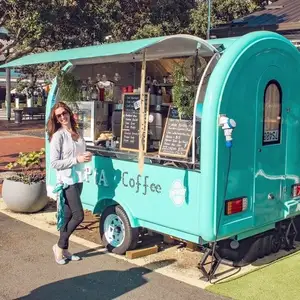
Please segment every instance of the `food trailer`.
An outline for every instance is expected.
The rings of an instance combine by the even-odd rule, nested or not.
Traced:
[[[64,70],[74,75],[81,85],[79,102],[86,102],[85,108],[77,111],[79,122],[85,131],[89,151],[94,153],[93,160],[85,165],[85,179],[82,195],[83,207],[100,215],[100,236],[107,249],[119,255],[137,246],[140,228],[145,228],[201,245],[207,250],[200,264],[203,273],[208,276],[203,266],[208,256],[212,255],[215,259],[211,274],[220,262],[235,265],[243,265],[285,247],[291,249],[297,236],[298,217],[300,209],[300,161],[298,153],[300,146],[300,57],[297,49],[290,41],[275,33],[261,31],[247,34],[238,38],[205,40],[189,35],[178,35],[145,39],[30,55],[8,63],[1,67],[14,67],[23,65],[67,61]],[[56,184],[55,172],[49,166],[48,142],[46,142],[47,162],[47,187],[50,197]],[[55,102],[60,100],[58,84],[54,79],[47,101],[47,116]],[[181,103],[193,101],[189,110]],[[181,74],[175,67],[180,66]]]

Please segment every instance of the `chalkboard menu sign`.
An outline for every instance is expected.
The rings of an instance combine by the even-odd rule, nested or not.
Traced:
[[[183,157],[181,158],[187,157],[190,147],[192,138],[193,124],[193,117],[188,118],[183,116],[179,118],[178,110],[174,107],[170,107],[169,110],[167,120],[165,126],[164,132],[159,152],[160,155],[178,157]]]
[[[123,96],[123,106],[122,117],[121,132],[120,145],[120,149],[125,150],[137,152],[139,151],[139,116],[140,108],[139,110],[140,104],[140,93],[124,93]],[[144,145],[144,149],[147,149],[147,136],[149,108],[149,94],[145,94],[145,127],[146,129]]]

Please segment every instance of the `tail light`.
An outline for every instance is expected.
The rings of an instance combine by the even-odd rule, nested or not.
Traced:
[[[298,197],[300,196],[300,184],[294,184],[296,185],[292,185],[292,196],[293,198]]]
[[[237,198],[228,200],[225,201],[225,215],[230,215],[242,212],[246,210],[248,206],[248,199],[245,197],[239,197],[241,198]]]

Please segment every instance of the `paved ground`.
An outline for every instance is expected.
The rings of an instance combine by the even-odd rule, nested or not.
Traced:
[[[26,152],[37,151],[45,147],[45,140],[42,138],[22,136],[23,137],[9,136],[11,137],[5,136],[1,136],[1,129],[0,131],[0,187],[0,195],[1,197],[2,185],[2,176],[3,172],[7,172],[6,165],[10,162],[15,161],[20,152]],[[41,164],[44,165],[44,159]]]
[[[32,136],[44,137],[45,135],[45,121],[43,120],[38,119],[30,120],[23,120],[22,124],[15,124],[14,122],[14,118],[11,118],[11,120],[9,123],[7,120],[5,111],[2,109],[0,109],[0,137],[7,136],[17,136],[21,135]]]
[[[54,261],[51,247],[56,241],[56,236],[40,230],[0,213],[0,290],[0,300],[15,299],[40,300],[93,299],[107,300],[112,299],[162,299],[166,300],[193,299],[210,300],[225,299],[156,273],[147,268],[137,266],[104,254],[85,249],[81,246],[71,244],[72,249],[85,258],[79,262],[72,262],[63,266],[58,266]],[[173,261],[166,261],[167,265]],[[154,265],[149,267],[156,269]]]
[[[29,137],[4,137],[0,139],[1,146],[0,149],[0,172],[3,171],[8,171],[5,167],[9,162],[14,161],[18,156],[20,151],[21,152],[26,152],[37,151],[45,147],[45,141],[43,138]]]

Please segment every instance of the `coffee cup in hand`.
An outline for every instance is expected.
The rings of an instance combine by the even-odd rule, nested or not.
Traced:
[[[85,151],[84,156],[90,161],[92,157],[92,153],[90,152],[86,152]]]

